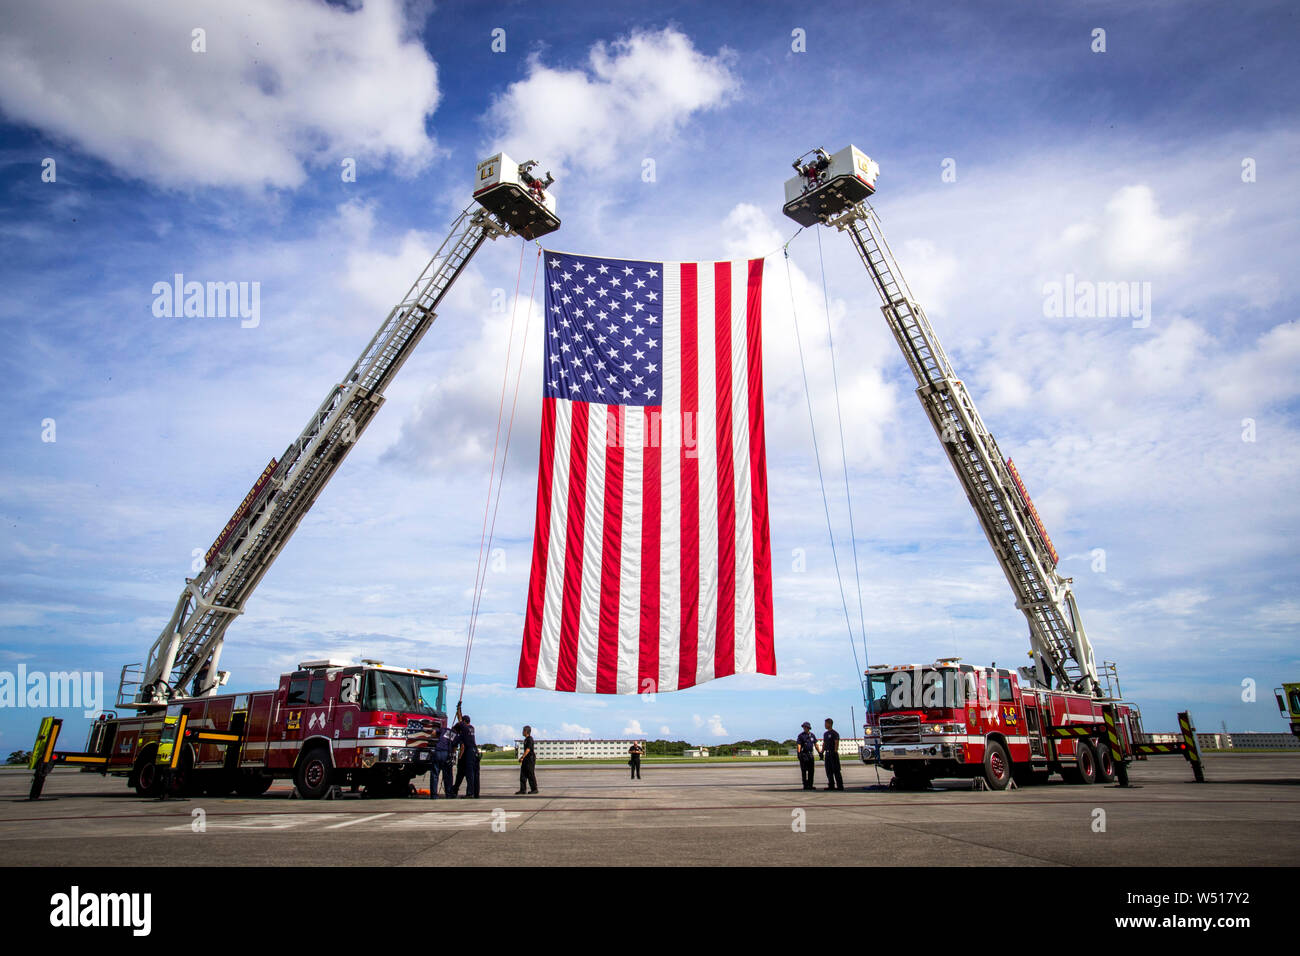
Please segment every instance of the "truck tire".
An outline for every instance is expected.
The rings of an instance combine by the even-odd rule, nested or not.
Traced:
[[[1074,765],[1062,767],[1062,777],[1069,783],[1077,785],[1086,785],[1094,783],[1096,779],[1097,762],[1095,753],[1086,740],[1077,740],[1076,745],[1076,755]]]
[[[1011,764],[1005,749],[998,741],[987,741],[985,747],[985,752],[983,764],[983,777],[990,790],[1005,790],[1009,785],[1011,778]]]
[[[1098,743],[1093,746],[1096,757],[1096,779],[1098,783],[1113,783],[1116,779],[1115,767],[1109,745],[1105,743]]]
[[[325,746],[317,745],[306,750],[300,758],[293,778],[299,794],[304,799],[321,799],[329,793],[332,785],[332,766],[329,751]]]
[[[239,796],[250,797],[259,796],[267,791],[273,782],[273,778],[259,773],[244,771],[235,784],[235,791]]]
[[[149,747],[140,756],[137,760],[133,774],[134,786],[138,795],[143,797],[156,798],[162,794],[162,778],[155,760],[155,748]]]

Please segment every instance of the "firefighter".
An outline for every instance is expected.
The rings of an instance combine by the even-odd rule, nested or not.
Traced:
[[[796,750],[801,772],[802,786],[803,790],[814,790],[815,758],[816,739],[811,730],[811,724],[806,721],[801,725],[803,729],[796,739]]]
[[[822,739],[822,743],[817,746],[824,760],[827,779],[827,790],[844,790],[839,754],[839,745],[840,735],[833,728],[833,720],[828,717],[825,721],[825,731]]]
[[[641,761],[643,750],[641,743],[638,741],[634,741],[629,749],[630,758],[629,763],[631,774],[631,779],[640,779]]]
[[[430,772],[430,797],[437,800],[440,781],[446,798],[453,795],[453,778],[452,767],[459,734],[456,726],[449,726],[442,729],[434,744],[432,768]]]
[[[462,780],[467,784],[464,798],[479,798],[479,752],[476,741],[474,729],[469,716],[465,715],[460,718],[459,742],[460,752],[456,778],[452,793],[453,797],[457,794]]]
[[[538,790],[535,772],[536,753],[534,741],[531,735],[532,731],[531,726],[525,725],[523,729],[525,735],[522,744],[519,758],[520,766],[520,773],[519,788],[515,795],[522,795],[528,793],[536,794]]]

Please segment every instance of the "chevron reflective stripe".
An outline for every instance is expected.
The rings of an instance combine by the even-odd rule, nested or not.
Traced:
[[[1062,727],[1054,727],[1052,730],[1052,736],[1063,738],[1086,737],[1091,736],[1095,734],[1095,728],[1088,726],[1066,726]]]
[[[1135,752],[1143,754],[1154,754],[1177,753],[1183,752],[1185,748],[1185,744],[1181,743],[1144,743],[1136,745]]]
[[[1188,713],[1185,712],[1178,715],[1180,728],[1183,738],[1183,744],[1186,749],[1186,753],[1189,760],[1195,762],[1199,760],[1199,755],[1190,718]]]
[[[1122,758],[1121,743],[1117,731],[1115,723],[1115,718],[1112,710],[1106,709],[1103,714],[1106,725],[1108,742],[1112,755],[1112,759],[1117,761]]]

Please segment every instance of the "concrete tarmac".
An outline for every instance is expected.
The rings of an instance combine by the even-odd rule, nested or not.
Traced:
[[[875,768],[844,760],[845,792],[801,791],[796,764],[645,765],[641,782],[628,780],[625,766],[538,767],[540,795],[515,797],[516,768],[485,766],[480,800],[366,799],[356,796],[316,802],[291,798],[291,784],[281,780],[262,798],[141,799],[121,780],[61,768],[51,775],[39,802],[27,802],[28,773],[0,771],[0,865],[376,865],[380,866],[565,865],[1116,865],[1182,866],[1293,865],[1300,862],[1300,758],[1299,754],[1207,755],[1205,784],[1196,784],[1184,759],[1165,756],[1134,765],[1131,789],[1103,785],[1071,786],[1058,781],[1002,793],[973,791],[969,781],[938,781],[936,790],[909,794],[876,789]]]

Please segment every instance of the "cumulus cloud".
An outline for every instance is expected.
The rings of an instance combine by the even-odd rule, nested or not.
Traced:
[[[1300,365],[1300,322],[1290,321],[1273,327],[1262,334],[1254,345],[1223,365],[1221,376],[1213,389],[1214,396],[1221,405],[1241,411],[1255,411],[1295,396],[1300,390],[1296,370]]]
[[[1196,219],[1191,213],[1174,216],[1162,215],[1153,189],[1144,183],[1122,187],[1108,199],[1101,214],[1066,227],[1061,236],[1063,244],[1097,252],[1104,267],[1123,273],[1162,272],[1185,265]]]
[[[529,59],[527,77],[514,83],[494,101],[487,118],[492,129],[501,131],[493,137],[494,145],[521,159],[536,157],[559,175],[565,168],[600,169],[627,158],[627,150],[655,138],[671,137],[694,113],[721,105],[739,86],[730,66],[733,56],[725,47],[712,57],[696,50],[688,36],[671,27],[658,31],[636,31],[612,43],[599,42],[591,48],[587,63],[582,68],[564,69],[545,65],[538,54]]]
[[[561,726],[562,733],[568,736],[575,737],[584,737],[592,735],[592,731],[589,727],[585,727],[575,723],[564,722]]]
[[[58,3],[6,5],[0,16],[0,108],[10,119],[31,125],[113,165],[121,173],[171,186],[296,187],[306,178],[308,166],[339,164],[344,157],[396,162],[405,170],[415,170],[431,159],[435,147],[424,126],[439,100],[436,67],[410,29],[402,0],[369,0],[354,9],[299,0],[270,4],[249,0],[193,0],[185,4],[140,4],[124,0],[104,0],[91,6]],[[204,29],[205,52],[194,52],[193,30]]]
[[[720,715],[715,714],[706,718],[696,713],[692,718],[695,728],[705,728],[708,734],[715,736],[726,736],[727,732]]]
[[[623,735],[640,736],[646,734],[640,724],[639,720],[634,719],[630,719],[622,731]]]

